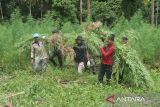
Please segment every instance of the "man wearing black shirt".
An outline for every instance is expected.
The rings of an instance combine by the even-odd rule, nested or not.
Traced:
[[[86,52],[86,48],[84,42],[83,44],[83,40],[81,36],[78,36],[76,39],[76,46],[73,47],[74,50],[76,55],[75,54],[75,59],[76,65],[78,69],[78,73],[80,73],[81,74],[83,69],[85,68],[85,63],[84,65],[86,58],[86,54],[87,56]]]

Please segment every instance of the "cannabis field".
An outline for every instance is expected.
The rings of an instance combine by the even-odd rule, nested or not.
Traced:
[[[91,32],[86,32],[85,29],[88,24],[93,23],[89,21],[81,25],[77,24],[72,24],[71,22],[67,22],[61,25],[59,21],[51,18],[50,14],[46,14],[44,18],[40,20],[35,20],[29,15],[24,23],[19,12],[19,11],[15,11],[11,16],[11,19],[8,21],[0,24],[0,93],[0,107],[9,104],[15,107],[84,107],[108,107],[113,106],[104,99],[111,95],[122,94],[128,95],[135,94],[140,95],[144,94],[148,95],[149,94],[157,95],[159,97],[158,93],[160,93],[160,47],[160,29],[153,26],[143,21],[142,17],[140,11],[129,21],[122,17],[113,28],[108,28],[107,26],[103,25],[99,28]],[[32,66],[30,62],[30,52],[31,40],[33,36],[33,33],[37,32],[41,35],[45,35],[47,39],[49,38],[53,29],[54,28],[59,28],[61,32],[62,36],[64,40],[64,48],[69,47],[71,47],[74,42],[76,37],[80,34],[87,42],[87,46],[90,52],[96,57],[97,61],[97,71],[96,75],[93,75],[90,70],[85,71],[82,75],[79,75],[74,67],[66,58],[65,61],[65,67],[62,69],[55,67],[48,61],[47,67],[47,71],[44,73],[39,72],[38,74],[34,75]],[[128,76],[125,84],[117,84],[113,77],[111,84],[107,85],[97,84],[97,76],[100,59],[99,47],[102,43],[99,38],[106,38],[108,37],[95,32],[113,32],[116,36],[116,40],[117,49],[121,50],[120,45],[120,40],[122,36],[126,35],[129,39],[129,44],[130,48],[128,48],[129,53],[125,59],[127,63],[128,69]],[[158,107],[158,103],[153,101],[140,104],[135,104],[133,103],[121,105],[116,106],[133,107],[141,107],[145,106],[152,107]],[[114,69],[116,73],[122,68],[119,68],[120,62],[117,57]],[[64,49],[64,56],[69,56]],[[69,54],[72,56],[72,53]],[[147,97],[151,98],[150,96]]]

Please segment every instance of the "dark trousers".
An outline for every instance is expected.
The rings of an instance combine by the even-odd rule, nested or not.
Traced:
[[[106,73],[106,79],[108,82],[111,78],[112,70],[112,66],[111,65],[101,64],[100,66],[99,75],[98,73],[98,78],[99,82],[103,82],[103,78]]]
[[[56,66],[57,66],[57,65],[54,59],[57,55],[58,58],[58,61],[61,68],[63,65],[63,63],[62,59],[63,61],[62,54],[61,50],[52,50],[50,56],[50,58],[49,58],[52,63]]]

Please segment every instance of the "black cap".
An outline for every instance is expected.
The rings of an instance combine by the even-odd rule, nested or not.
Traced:
[[[110,40],[114,41],[115,35],[116,34],[110,34],[108,38]]]
[[[122,40],[128,40],[128,37],[124,36],[123,35]]]
[[[54,33],[59,33],[59,30],[57,29],[55,29],[51,32]]]

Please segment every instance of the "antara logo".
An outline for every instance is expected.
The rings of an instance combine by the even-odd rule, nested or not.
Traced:
[[[113,96],[110,96],[107,98],[105,100],[112,104],[116,103],[115,102],[115,95],[111,95]]]
[[[145,101],[144,97],[136,96],[131,96],[127,97],[129,96],[125,97],[127,96],[119,97],[115,97],[115,95],[113,95],[108,97],[105,99],[105,100],[110,103],[113,104],[115,104],[117,102],[141,102]]]

